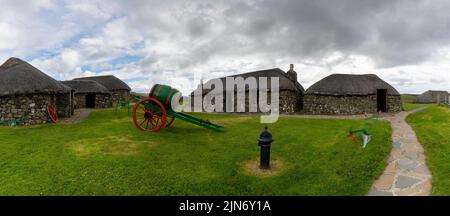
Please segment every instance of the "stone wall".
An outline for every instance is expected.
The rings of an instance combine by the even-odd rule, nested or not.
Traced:
[[[401,96],[388,96],[387,99],[387,106],[388,112],[401,112],[402,110],[402,103]]]
[[[122,101],[128,101],[130,97],[130,91],[126,90],[115,90],[113,91],[112,92],[112,100],[113,102]]]
[[[280,91],[279,100],[280,108],[280,112],[283,113],[290,113],[300,111],[303,109],[303,96],[297,92],[295,91]]]
[[[112,107],[111,95],[109,94],[96,94],[96,101],[95,108],[108,108]]]
[[[7,122],[13,120],[18,120],[19,124],[29,125],[46,123],[51,121],[47,111],[47,107],[50,103],[54,104],[56,97],[55,95],[36,94],[32,95],[28,95],[6,96],[0,97],[0,121]]]
[[[64,94],[57,94],[55,104],[58,116],[59,117],[70,117],[72,114],[73,109],[72,106],[72,101],[73,99],[71,93],[68,93]]]
[[[95,94],[95,108],[107,108],[112,107],[111,96],[110,94]],[[75,94],[75,109],[84,108],[86,108],[86,95],[88,95],[84,93],[82,94]]]
[[[318,95],[305,95],[303,99],[304,101],[304,109],[305,113],[314,114],[325,114],[338,115],[340,114],[345,115],[352,114],[373,113],[377,112],[377,95],[357,96],[340,96]],[[400,96],[388,96],[387,101],[387,106],[388,112],[400,112],[402,107],[401,99]]]
[[[280,113],[290,113],[294,112],[299,111],[302,109],[303,101],[302,103],[303,96],[299,93],[295,91],[280,91],[279,96],[279,109]],[[245,113],[250,111],[249,91],[245,92],[245,103],[243,104],[239,104],[241,105],[241,109],[245,109]],[[234,112],[237,112],[238,105],[236,101],[237,101],[237,94],[235,91],[234,96]],[[226,112],[226,96],[224,93],[223,98],[223,112]],[[268,97],[267,101],[270,103],[271,98],[270,97],[270,92],[268,92],[267,97]],[[258,112],[262,112],[259,108],[258,103],[256,103],[257,111]],[[194,103],[193,98],[192,96],[191,99],[192,104]],[[192,111],[194,110],[193,106],[191,106]]]

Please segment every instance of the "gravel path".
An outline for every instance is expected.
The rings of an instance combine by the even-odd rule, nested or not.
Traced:
[[[74,114],[74,115],[69,118],[61,118],[60,121],[62,123],[66,123],[73,124],[82,122],[85,119],[90,115],[90,113],[94,111],[93,109],[88,109],[84,108],[82,109],[75,109]]]

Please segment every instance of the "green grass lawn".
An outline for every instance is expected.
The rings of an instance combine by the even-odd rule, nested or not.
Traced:
[[[413,101],[417,95],[406,94],[402,94],[401,97],[403,105],[403,110],[406,111],[410,111],[420,107],[426,106],[426,104],[414,104]]]
[[[401,97],[403,103],[413,103],[413,100],[419,95],[406,94],[402,94]]]
[[[172,127],[157,133],[147,133],[139,131],[134,126],[130,117],[122,110],[117,113],[110,111],[94,112],[85,122],[78,124],[49,124],[37,126],[12,128],[0,127],[0,195],[365,195],[373,182],[383,171],[391,148],[390,139],[390,127],[387,122],[372,120],[321,120],[290,118],[282,118],[275,124],[268,126],[275,140],[272,146],[272,159],[282,161],[285,169],[277,175],[269,177],[258,177],[245,173],[241,165],[246,161],[257,159],[259,155],[257,139],[263,128],[256,116],[222,115],[195,114],[226,127],[226,131],[221,133],[211,131],[180,121],[175,121]],[[368,127],[374,138],[366,149],[356,153],[354,145],[346,136],[349,128]]]
[[[431,105],[427,104],[419,104],[407,103],[403,103],[403,110],[406,111],[410,111],[420,107],[429,106]]]
[[[432,192],[433,195],[450,195],[450,116],[450,109],[442,106],[432,106],[432,107],[409,116],[406,121],[412,126],[416,133],[421,144],[424,146],[428,165],[432,173],[432,183],[433,187]]]

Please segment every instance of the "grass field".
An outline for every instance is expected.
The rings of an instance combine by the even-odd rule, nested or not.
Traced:
[[[427,106],[424,104],[414,104],[413,101],[416,96],[417,98],[417,95],[406,94],[402,94],[401,97],[403,105],[403,110],[406,111],[410,111],[420,107]]]
[[[407,94],[402,94],[401,97],[403,103],[413,103],[413,100],[419,95]]]
[[[410,111],[420,107],[429,106],[431,105],[425,104],[417,104],[407,103],[403,103],[403,110],[406,111]]]
[[[226,126],[226,131],[222,133],[213,132],[181,121],[175,121],[172,127],[155,134],[138,131],[132,123],[131,118],[124,112],[102,111],[93,113],[85,122],[78,124],[49,124],[37,126],[12,128],[0,127],[0,195],[7,195],[365,195],[373,182],[383,172],[390,149],[390,127],[387,122],[372,120],[321,120],[290,118],[284,118],[269,126],[275,140],[272,146],[272,160],[282,161],[283,169],[278,175],[267,177],[257,177],[245,172],[242,165],[247,161],[257,159],[259,155],[257,139],[263,127],[256,116],[218,115],[196,115]],[[362,152],[356,152],[353,143],[346,137],[349,127],[368,127],[374,138]]]
[[[442,106],[431,106],[430,108],[411,115],[407,118],[408,123],[412,126],[416,133],[420,142],[424,147],[427,158],[427,162],[433,176],[432,183],[433,187],[432,192],[433,195],[450,195],[450,149],[450,109]]]

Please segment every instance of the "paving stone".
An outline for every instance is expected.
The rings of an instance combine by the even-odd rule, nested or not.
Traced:
[[[432,187],[431,183],[430,181],[426,181],[426,182],[420,184],[416,186],[416,188],[423,192],[427,192],[431,191]]]
[[[402,153],[400,149],[394,149],[396,150],[392,150],[391,155],[394,159],[400,159],[402,157]]]
[[[396,171],[396,162],[392,161],[394,162],[390,162],[387,166],[384,172],[386,174],[394,174]]]
[[[378,188],[376,189],[386,190],[390,189],[392,187],[395,177],[395,175],[393,174],[382,174],[378,180],[374,182],[374,187]]]
[[[398,176],[395,185],[396,188],[406,188],[410,187],[415,184],[421,181],[420,180],[420,179],[407,176]]]
[[[382,191],[375,188],[372,188],[368,195],[369,196],[393,196],[393,193],[392,192]]]
[[[408,158],[403,158],[397,161],[397,167],[403,169],[407,170],[411,170],[417,167],[418,163],[415,161]]]
[[[414,160],[419,159],[419,152],[415,151],[406,151],[408,152],[404,152],[403,155],[410,159]]]
[[[406,188],[406,189],[395,192],[395,195],[400,196],[411,196],[417,194],[421,192],[417,187],[413,187],[415,188]]]
[[[394,142],[393,143],[393,149],[399,149],[401,146],[401,142],[397,141],[396,141]]]
[[[417,194],[415,195],[417,196],[428,196],[431,194],[428,192],[421,192]]]
[[[417,167],[414,169],[414,172],[420,173],[425,175],[429,175],[431,174],[428,168],[424,165],[421,165]]]

